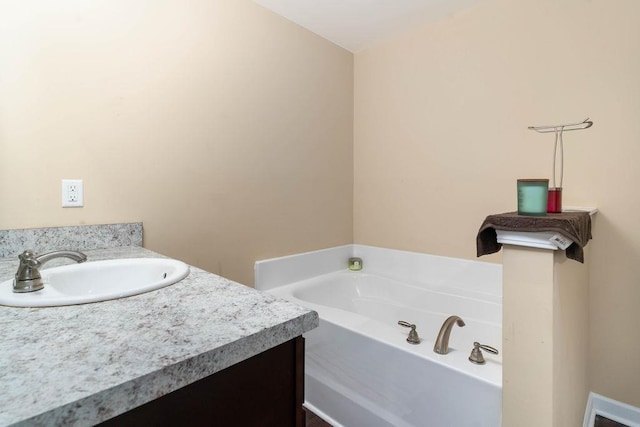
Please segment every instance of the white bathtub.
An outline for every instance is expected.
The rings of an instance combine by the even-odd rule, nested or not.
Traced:
[[[345,268],[279,286],[261,285],[256,268],[257,287],[269,288],[268,292],[316,310],[320,316],[320,327],[306,334],[305,406],[335,426],[433,426],[438,427],[501,426],[501,357],[484,352],[486,365],[475,365],[468,361],[474,341],[501,348],[501,296],[494,291],[500,286],[491,283],[487,291],[487,281],[498,279],[500,270],[481,263],[358,246],[351,251],[363,257],[365,268],[362,272],[352,272]],[[440,355],[433,352],[433,344],[442,323],[448,316],[456,314],[464,319],[466,327],[454,326],[449,343],[449,355]],[[401,319],[415,324],[422,341],[418,346],[407,343],[408,329],[396,324]],[[400,270],[388,265],[388,261],[369,263],[384,255],[390,255]],[[425,268],[433,273],[428,279],[422,276]],[[415,261],[421,261],[417,268],[411,267]]]

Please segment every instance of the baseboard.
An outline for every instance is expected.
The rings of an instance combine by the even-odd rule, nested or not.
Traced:
[[[328,415],[313,405],[305,401],[303,405],[305,408],[312,412],[317,416],[334,427],[344,427],[343,425],[339,423]]]
[[[630,427],[640,427],[640,408],[635,407],[600,395],[595,393],[591,392],[588,399],[583,426],[584,427],[594,427],[596,414]]]

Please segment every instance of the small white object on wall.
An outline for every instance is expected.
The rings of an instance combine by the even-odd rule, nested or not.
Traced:
[[[76,179],[62,179],[62,207],[83,207],[83,181]]]

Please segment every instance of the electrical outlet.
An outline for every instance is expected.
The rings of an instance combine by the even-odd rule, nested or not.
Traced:
[[[83,180],[76,180],[62,179],[62,207],[83,207]]]

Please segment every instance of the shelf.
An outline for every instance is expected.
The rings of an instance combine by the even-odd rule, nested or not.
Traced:
[[[550,232],[532,232],[512,231],[496,230],[497,240],[498,243],[552,250],[556,250],[560,249],[558,246],[550,241],[553,236],[562,233]],[[589,212],[592,219],[598,211],[598,208],[578,207],[565,207],[562,212]],[[563,235],[566,240],[571,241],[567,236]]]

